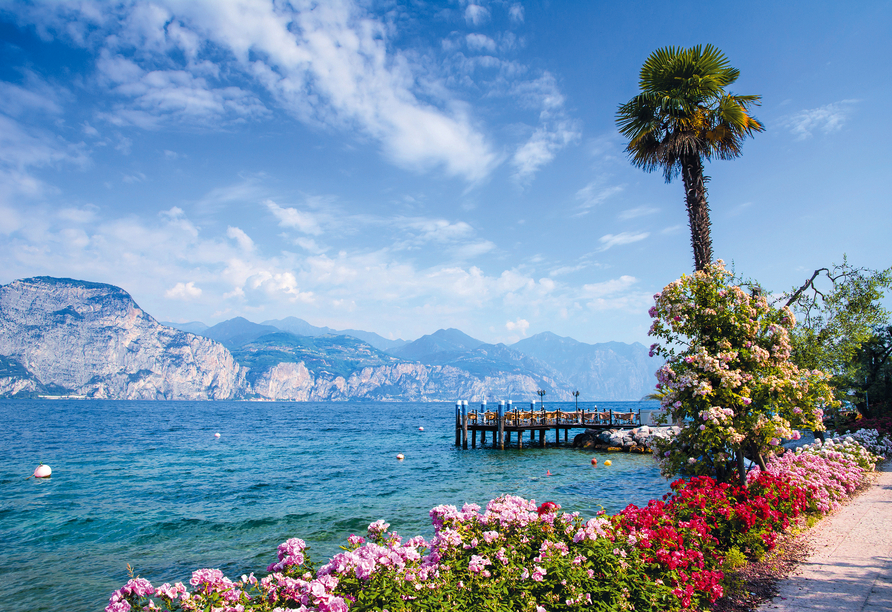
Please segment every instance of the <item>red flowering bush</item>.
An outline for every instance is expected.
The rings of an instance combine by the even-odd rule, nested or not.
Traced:
[[[710,528],[701,517],[693,517],[689,520],[679,520],[672,514],[672,505],[655,499],[642,509],[632,504],[613,518],[617,531],[624,533],[628,542],[640,550],[645,569],[654,579],[673,588],[673,593],[680,601],[683,608],[698,608],[706,601],[715,601],[723,592],[720,583],[723,577],[722,572],[717,570],[721,563],[721,555],[717,547],[718,541],[710,532]]]

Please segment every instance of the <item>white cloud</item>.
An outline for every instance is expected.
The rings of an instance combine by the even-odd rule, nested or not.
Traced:
[[[660,209],[654,207],[644,206],[624,210],[618,215],[618,219],[623,220],[627,220],[658,213]]]
[[[62,98],[67,96],[67,91],[56,86],[51,85],[31,71],[25,71],[25,82],[22,86],[0,80],[0,112],[15,117],[37,113],[39,114],[58,115],[62,112]]]
[[[726,214],[731,217],[738,216],[746,211],[752,206],[752,202],[745,202],[736,206],[729,210]]]
[[[305,292],[300,290],[297,278],[292,272],[279,272],[275,273],[262,269],[248,278],[243,289],[248,296],[252,293],[262,294],[263,298],[275,298],[280,296],[284,297],[290,302],[312,303],[316,300],[312,291]]]
[[[468,48],[475,51],[487,51],[491,53],[496,51],[497,46],[494,40],[485,35],[477,33],[470,33],[465,37]]]
[[[227,236],[236,241],[236,242],[242,250],[249,253],[254,250],[255,246],[253,241],[244,231],[237,227],[229,226],[227,229]]]
[[[93,205],[86,205],[80,208],[64,208],[58,211],[59,218],[65,221],[81,224],[91,223],[96,219],[99,208]]]
[[[280,107],[305,122],[363,134],[380,142],[383,152],[396,164],[419,172],[439,168],[473,183],[484,179],[500,161],[467,109],[448,89],[438,86],[434,97],[427,78],[418,78],[431,70],[423,56],[403,54],[390,44],[391,25],[367,12],[364,6],[350,0],[332,0],[324,3],[302,0],[287,3],[257,2],[253,0],[200,0],[184,3],[175,0],[139,1],[113,6],[84,2],[77,5],[50,3],[22,12],[44,29],[96,50],[98,79],[120,100],[100,116],[113,124],[153,128],[169,121],[210,125],[228,121],[252,120],[267,114],[267,105],[244,87],[259,83]],[[486,18],[489,10],[471,4],[465,14],[475,23]]]
[[[622,314],[640,311],[644,302],[632,276],[621,276],[579,288],[552,278],[536,278],[524,269],[483,268],[463,263],[455,253],[487,252],[496,246],[467,232],[459,221],[425,223],[417,219],[415,225],[426,232],[439,257],[424,263],[388,246],[370,251],[367,243],[355,244],[347,240],[338,252],[287,251],[267,242],[252,241],[245,231],[231,225],[199,227],[177,206],[144,219],[134,216],[116,217],[120,212],[113,208],[72,209],[61,216],[30,209],[28,224],[7,240],[0,241],[0,254],[9,278],[44,274],[92,279],[125,287],[153,315],[162,319],[246,316],[254,320],[297,314],[317,324],[361,328],[418,335],[446,325],[471,330],[483,316],[494,316],[490,324],[500,328],[510,316],[519,336],[528,317],[515,318],[518,311],[558,321],[562,310],[575,313],[611,311]],[[382,243],[388,243],[388,231],[405,231],[401,226],[370,217],[367,226],[383,232]],[[275,227],[275,219],[260,217],[250,231],[263,232],[262,224]],[[352,309],[353,316],[338,322],[336,313]],[[11,217],[3,214],[0,225]]]
[[[515,167],[515,177],[522,181],[526,180],[534,174],[543,166],[551,162],[559,151],[579,138],[580,134],[574,123],[567,121],[561,121],[554,125],[544,124],[537,128],[529,140],[520,147],[515,153],[512,162]]]
[[[321,246],[314,240],[309,238],[303,237],[297,237],[294,241],[298,246],[311,253],[315,254],[319,254],[324,253],[327,249]]]
[[[796,136],[796,140],[810,139],[816,130],[828,134],[840,130],[852,112],[854,104],[859,100],[842,100],[842,101],[829,104],[817,108],[803,110],[791,115],[782,118],[779,123]]]
[[[526,336],[526,333],[530,325],[530,323],[525,319],[518,318],[517,320],[513,321],[507,321],[505,326],[508,331],[519,331],[521,335]]]
[[[415,219],[397,219],[396,224],[419,232],[417,237],[420,242],[449,242],[468,238],[474,234],[474,230],[468,223],[461,221],[453,223],[443,219],[413,218]]]
[[[591,182],[576,192],[576,199],[581,202],[579,209],[582,211],[578,214],[587,214],[591,208],[595,207],[602,203],[614,195],[624,190],[624,185],[604,186],[604,179],[600,178]]]
[[[524,19],[524,7],[520,4],[513,4],[509,9],[509,17],[513,22],[518,24],[523,23]]]
[[[165,292],[165,296],[170,299],[189,300],[193,300],[199,298],[203,292],[200,288],[196,287],[194,281],[191,281],[187,283],[179,282],[173,287]]]
[[[133,125],[148,129],[160,126],[163,122],[183,122],[191,125],[197,123],[209,125],[225,121],[259,118],[269,113],[263,103],[253,94],[234,86],[214,87],[202,76],[198,76],[187,70],[145,70],[134,62],[119,55],[112,55],[104,49],[97,63],[100,79],[109,86],[112,93],[127,100],[126,105],[118,103],[112,111],[101,115],[116,126]]]
[[[515,178],[522,182],[528,181],[541,167],[551,162],[559,151],[580,138],[581,133],[577,122],[568,118],[563,108],[564,99],[553,76],[547,72],[535,80],[519,81],[511,87],[511,95],[524,107],[539,110],[539,125],[532,133],[528,140],[517,148],[512,160],[515,169]]]
[[[268,209],[279,221],[280,227],[286,227],[295,228],[306,234],[319,235],[323,232],[316,217],[316,216],[309,212],[297,210],[296,208],[285,208],[278,206],[273,200],[266,200],[264,203]]]
[[[649,232],[641,232],[637,233],[627,232],[623,232],[615,235],[611,234],[603,235],[598,241],[602,244],[597,250],[600,252],[606,251],[614,246],[629,244],[643,240],[649,236]]]
[[[647,305],[652,303],[652,298],[646,291],[636,291],[634,288],[638,281],[635,277],[624,275],[618,278],[603,282],[584,285],[580,294],[579,298],[584,301],[588,309],[599,312],[614,310],[634,311],[639,309],[643,310],[647,308]]]
[[[37,127],[27,125],[9,117],[0,114],[0,166],[21,171],[27,168],[55,165],[62,162],[82,167],[89,165],[89,159],[82,145],[69,143]]]
[[[490,11],[485,7],[475,4],[469,4],[466,8],[464,13],[465,19],[469,25],[479,26],[487,21],[490,17]]]
[[[619,278],[599,283],[587,284],[583,286],[581,296],[589,298],[599,298],[620,293],[628,289],[637,283],[637,278],[628,275],[624,275]]]

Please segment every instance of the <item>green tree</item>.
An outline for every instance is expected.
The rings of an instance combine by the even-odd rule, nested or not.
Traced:
[[[739,71],[731,66],[722,52],[710,45],[687,48],[666,47],[653,52],[643,65],[640,74],[640,93],[618,108],[616,122],[621,134],[629,139],[626,149],[634,165],[649,172],[662,168],[667,183],[680,174],[683,180],[696,270],[701,270],[713,260],[706,183],[709,179],[703,173],[703,160],[732,159],[740,155],[743,139],[765,129],[762,124],[749,114],[749,107],[758,104],[761,97],[754,95],[737,96],[726,92],[724,88],[737,81]]]
[[[667,357],[667,363],[657,372],[665,416],[680,427],[680,431],[669,439],[653,441],[663,474],[670,476],[681,472],[716,476],[721,480],[730,479],[735,467],[741,482],[745,481],[744,456],[752,457],[764,470],[764,455],[785,439],[798,439],[798,428],[821,431],[824,409],[836,405],[827,375],[817,370],[801,369],[790,361],[791,348],[789,334],[796,321],[789,308],[776,309],[757,291],[747,291],[733,282],[731,274],[719,260],[690,276],[685,275],[667,286],[655,298],[655,304],[650,313],[653,323],[649,333],[662,341],[651,346],[651,352]]]
[[[852,402],[865,417],[869,418],[881,416],[892,412],[892,325],[875,328],[874,335],[861,345],[846,376],[841,378],[840,384],[849,391],[847,399]]]
[[[802,368],[819,369],[834,375],[833,383],[842,398],[852,384],[860,388],[859,380],[863,382],[863,376],[858,372],[865,367],[860,355],[862,345],[874,339],[888,322],[890,314],[881,304],[885,290],[892,288],[892,268],[881,271],[852,267],[844,256],[842,264],[816,270],[804,284],[782,296],[781,300],[795,313],[798,323],[791,336],[792,351],[791,360]]]

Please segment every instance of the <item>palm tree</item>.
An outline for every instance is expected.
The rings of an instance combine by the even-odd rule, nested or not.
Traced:
[[[667,183],[680,173],[683,179],[696,271],[712,261],[712,251],[706,183],[710,179],[703,174],[703,160],[732,159],[740,155],[743,139],[765,129],[763,125],[749,114],[749,106],[759,104],[760,95],[736,96],[725,92],[724,88],[737,80],[740,71],[731,66],[722,52],[710,45],[687,48],[666,47],[653,52],[642,67],[640,75],[640,93],[618,109],[616,120],[620,133],[630,140],[626,148],[633,164],[649,172],[662,168]]]

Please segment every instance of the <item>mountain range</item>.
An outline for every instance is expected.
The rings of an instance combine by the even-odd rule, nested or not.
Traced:
[[[69,279],[39,277],[19,280],[0,287],[0,396],[72,395],[114,399],[267,399],[309,401],[356,400],[437,401],[497,399],[534,400],[537,390],[546,390],[546,399],[569,401],[577,389],[582,400],[638,399],[652,390],[658,361],[648,356],[644,345],[619,343],[587,344],[546,332],[510,345],[484,343],[456,329],[442,329],[411,342],[385,338],[373,332],[318,327],[296,317],[254,323],[239,317],[211,326],[195,321],[187,323],[160,323],[143,311],[123,289],[109,285]]]

